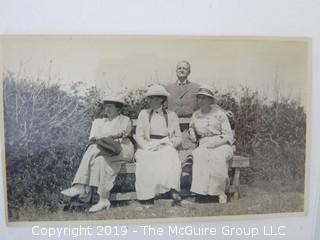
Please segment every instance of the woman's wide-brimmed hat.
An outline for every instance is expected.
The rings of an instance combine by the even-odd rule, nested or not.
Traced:
[[[124,105],[124,101],[123,98],[116,96],[106,96],[101,99],[102,100],[101,102],[105,104],[110,103],[116,103]]]
[[[145,97],[154,96],[163,96],[168,97],[170,95],[163,86],[157,84],[153,84],[155,85],[150,86],[145,95]]]
[[[211,87],[207,85],[201,85],[199,88],[198,92],[194,94],[199,95],[203,95],[208,96],[212,98],[214,98],[215,92],[212,88],[213,87]]]
[[[105,94],[101,97],[98,99],[98,103],[102,104],[106,104],[111,103],[124,105],[124,99],[122,95],[115,93],[108,93],[110,94]]]

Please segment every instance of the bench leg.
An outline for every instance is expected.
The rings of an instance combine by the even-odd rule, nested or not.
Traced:
[[[240,168],[235,168],[235,172],[233,177],[232,184],[235,189],[234,196],[233,194],[233,199],[235,199],[236,200],[240,198],[240,180],[239,182],[240,174]]]

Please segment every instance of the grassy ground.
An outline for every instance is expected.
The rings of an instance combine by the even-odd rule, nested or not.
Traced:
[[[205,216],[216,216],[237,215],[258,214],[296,212],[304,212],[304,195],[300,192],[287,192],[283,191],[275,192],[271,190],[254,187],[250,187],[247,192],[242,194],[241,198],[225,204],[220,204],[216,202],[206,203],[194,203],[191,198],[184,201],[180,207],[171,207],[171,200],[162,199],[156,201],[152,207],[148,208],[143,207],[134,201],[123,203],[122,206],[113,206],[109,209],[97,213],[91,214],[84,211],[76,212],[65,212],[61,210],[57,212],[48,214],[41,211],[41,209],[20,211],[16,219],[12,219],[12,221],[55,221],[78,220],[99,220],[122,219],[164,218],[198,217]]]

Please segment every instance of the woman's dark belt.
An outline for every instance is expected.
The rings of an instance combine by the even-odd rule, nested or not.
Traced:
[[[162,139],[166,137],[168,136],[158,135],[152,135],[151,133],[150,138],[151,139]]]

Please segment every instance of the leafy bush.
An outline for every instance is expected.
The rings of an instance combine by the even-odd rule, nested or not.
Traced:
[[[303,190],[303,184],[305,165],[306,128],[306,116],[302,107],[293,102],[284,99],[280,101],[274,101],[268,106],[263,106],[259,109],[258,126],[254,144],[254,159],[259,159],[259,162],[253,162],[253,168],[260,172],[264,180],[268,181],[274,178],[278,179],[282,179],[285,177],[287,181],[291,181],[301,179],[301,183],[300,189]],[[262,174],[262,172],[268,172],[268,174]]]
[[[4,113],[8,203],[9,217],[14,219],[21,209],[29,207],[40,207],[44,210],[50,212],[57,210],[62,202],[60,191],[69,186],[74,176],[86,146],[92,119],[100,114],[99,105],[95,105],[98,95],[98,91],[95,87],[87,89],[84,96],[80,96],[77,90],[79,83],[72,86],[72,93],[64,92],[57,84],[47,84],[41,80],[19,79],[12,73],[8,73],[4,80]],[[235,126],[237,153],[251,157],[251,166],[242,176],[242,181],[249,183],[259,180],[268,181],[275,178],[280,179],[285,184],[293,181],[298,181],[300,185],[299,191],[303,191],[305,160],[305,152],[306,116],[303,108],[296,103],[287,99],[282,99],[269,103],[260,99],[257,92],[251,92],[248,88],[244,88],[238,93],[217,94],[218,104],[227,110],[231,110],[235,115],[231,122]],[[122,110],[124,114],[132,118],[136,118],[141,109],[146,108],[147,104],[143,96],[144,90],[130,91],[126,99],[126,105]],[[129,182],[119,177],[116,184],[118,189],[124,189],[124,185],[129,188],[133,187],[132,177]]]
[[[58,198],[54,199],[53,193],[59,193],[61,189],[70,184],[70,180],[74,175],[87,142],[89,130],[94,113],[95,107],[91,105],[94,103],[89,97],[83,98],[76,96],[71,96],[62,91],[58,85],[47,85],[43,82],[37,82],[25,79],[16,80],[13,74],[8,74],[4,81],[4,112],[6,160],[8,191],[8,202],[10,211],[20,207],[32,205],[37,206],[45,205],[51,210],[57,208]]]

